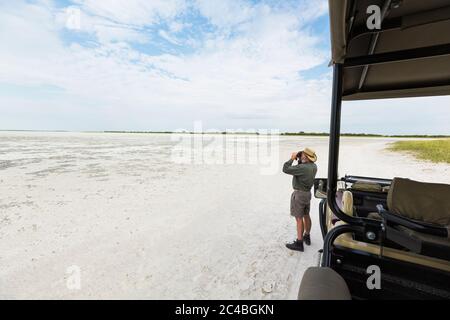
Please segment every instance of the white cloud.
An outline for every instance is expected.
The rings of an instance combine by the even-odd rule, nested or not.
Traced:
[[[121,24],[139,26],[148,26],[162,20],[172,19],[186,9],[186,4],[184,0],[129,0],[125,1],[119,0],[104,0],[100,1],[96,0],[79,0],[77,3],[81,9],[89,14],[109,20],[109,21]]]
[[[283,5],[254,4],[243,1],[196,2],[188,3],[177,1],[79,1],[82,29],[74,35],[81,36],[88,34],[97,41],[78,44],[78,40],[63,41],[61,34],[65,25],[63,11],[47,5],[18,2],[4,6],[0,12],[0,41],[6,45],[0,47],[0,83],[11,83],[24,87],[22,95],[0,96],[0,112],[8,111],[8,117],[0,118],[0,128],[27,129],[64,129],[87,130],[120,129],[136,130],[190,128],[194,120],[204,120],[204,127],[231,128],[279,128],[283,130],[327,130],[329,121],[330,73],[316,76],[312,79],[305,79],[301,72],[327,62],[328,53],[320,49],[324,40],[310,32],[309,22],[324,14],[324,1],[305,1],[290,7]],[[186,10],[201,12],[213,25],[213,30],[206,30],[198,38],[182,37],[182,32],[197,30],[191,21],[186,21]],[[170,46],[164,53],[146,53],[135,48],[136,43],[154,45],[156,37],[161,37],[183,49],[194,43],[187,54]],[[49,85],[61,88],[62,93],[48,95],[48,99],[36,98],[27,87]],[[148,31],[155,26],[154,34]]]
[[[190,24],[177,22],[175,21],[173,21],[169,24],[169,28],[170,32],[177,33],[181,31],[185,28],[190,26]]]
[[[195,2],[196,6],[202,15],[209,19],[211,23],[219,27],[226,28],[232,27],[238,24],[246,21],[252,18],[254,14],[255,10],[253,6],[249,5],[247,2],[239,0],[232,1],[210,0],[196,0]]]
[[[178,40],[174,37],[169,34],[169,33],[164,30],[159,30],[158,34],[163,38],[169,42],[176,45],[180,45],[180,41]]]
[[[144,43],[149,42],[151,38],[148,34],[146,27],[150,27],[162,22],[172,21],[187,8],[184,0],[154,0],[150,1],[142,0],[130,0],[126,1],[112,0],[92,1],[94,0],[80,0],[70,7],[80,11],[80,32],[84,32],[95,35],[97,41],[103,44],[111,42],[123,41]],[[59,10],[56,14],[56,21],[61,27],[67,24],[68,14],[67,10]]]

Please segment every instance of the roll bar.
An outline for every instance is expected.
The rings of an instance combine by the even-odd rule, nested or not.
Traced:
[[[342,98],[343,64],[333,64],[333,77],[332,98],[331,109],[330,132],[328,171],[327,194],[327,204],[335,215],[341,220],[352,225],[363,226],[371,228],[380,229],[382,224],[378,221],[370,219],[366,219],[359,217],[349,216],[342,211],[337,203],[336,196],[337,191],[338,171],[339,152],[340,134],[341,114]]]

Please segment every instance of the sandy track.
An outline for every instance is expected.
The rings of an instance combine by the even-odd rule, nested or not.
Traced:
[[[98,298],[223,299],[294,299],[302,273],[309,266],[316,264],[317,251],[322,245],[317,215],[318,200],[312,202],[313,244],[303,253],[293,253],[284,248],[284,243],[295,238],[293,222],[289,216],[290,178],[279,171],[274,175],[262,175],[259,165],[238,165],[174,164],[170,159],[174,144],[167,135],[3,132],[0,138],[0,298]],[[410,156],[389,153],[383,149],[392,139],[364,138],[344,138],[342,144],[340,173],[386,177],[403,176],[425,181],[450,182],[449,165],[417,162]],[[319,176],[326,176],[327,139],[319,137],[281,137],[278,169],[291,152],[305,145],[315,148],[319,156]],[[81,271],[81,290],[67,289],[68,266],[77,265]]]

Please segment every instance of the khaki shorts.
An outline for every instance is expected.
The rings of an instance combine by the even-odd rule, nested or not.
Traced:
[[[309,191],[294,190],[291,196],[290,214],[293,216],[297,218],[301,218],[305,215],[309,215],[310,210],[311,192]]]

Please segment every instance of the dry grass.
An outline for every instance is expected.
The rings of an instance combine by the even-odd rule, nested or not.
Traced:
[[[443,162],[450,163],[450,139],[441,139],[437,140],[424,140],[398,141],[391,144],[388,149],[393,151],[408,152],[412,154],[419,159],[428,160],[435,162]]]

